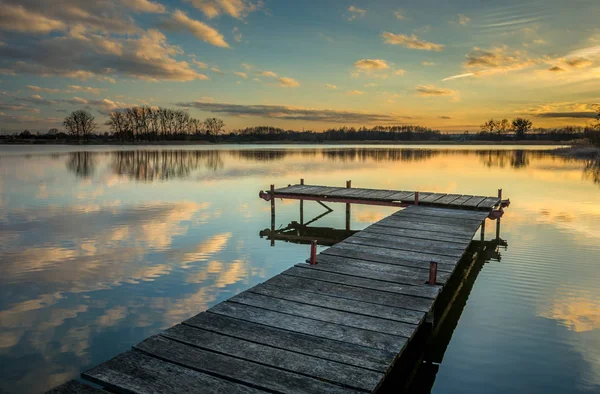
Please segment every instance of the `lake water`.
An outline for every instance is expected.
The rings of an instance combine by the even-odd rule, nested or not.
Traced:
[[[268,146],[204,148],[158,147],[34,147],[0,146],[0,393],[42,392],[125,350],[146,337],[198,313],[308,258],[309,246],[260,238],[260,231],[270,227],[270,205],[257,196],[272,183],[279,187],[305,179],[307,183],[344,186],[349,179],[354,187],[364,187],[492,195],[501,187],[512,203],[502,220],[502,237],[508,245],[498,258],[490,258],[480,270],[447,348],[431,391],[435,393],[600,393],[600,167],[591,163],[554,157],[536,148],[503,147],[494,151],[487,147],[317,146],[286,147]],[[353,205],[351,227],[358,230],[393,212],[393,208]],[[298,201],[277,202],[276,227],[282,227],[299,218]],[[312,225],[345,229],[345,206],[332,203],[333,211]],[[305,222],[325,211],[314,202],[304,202]]]

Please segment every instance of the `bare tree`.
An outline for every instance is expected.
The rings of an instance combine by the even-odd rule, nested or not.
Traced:
[[[215,139],[217,138],[218,134],[222,132],[224,127],[224,123],[221,119],[217,118],[207,118],[204,122],[204,126],[206,130],[206,134],[208,135],[212,135]]]
[[[63,124],[67,132],[76,138],[79,143],[81,137],[87,141],[90,135],[96,128],[95,117],[89,112],[85,110],[78,110],[73,112],[64,119]]]
[[[506,119],[502,119],[501,121],[496,123],[497,131],[498,134],[506,134],[511,128],[511,126],[508,120]]]
[[[490,119],[490,120],[481,125],[480,127],[483,132],[493,133],[498,127],[498,121],[497,123],[494,119]]]

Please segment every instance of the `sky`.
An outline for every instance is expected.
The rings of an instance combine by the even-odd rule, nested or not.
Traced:
[[[111,111],[142,105],[186,109],[196,118],[218,117],[224,120],[226,130],[262,125],[319,131],[330,127],[416,124],[448,131],[477,130],[486,119],[528,117],[537,128],[592,124],[600,101],[600,2],[596,0],[495,0],[409,1],[259,0],[0,0],[0,131],[42,131],[61,126],[63,118],[74,109],[88,109],[102,125]]]

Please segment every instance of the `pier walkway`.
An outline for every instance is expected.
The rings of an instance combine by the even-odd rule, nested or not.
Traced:
[[[451,195],[421,193],[419,205],[411,205],[375,223],[316,255],[316,264],[299,263],[280,274],[138,344],[128,351],[82,374],[82,378],[103,387],[98,389],[73,380],[55,389],[51,393],[153,393],[166,392],[207,393],[370,393],[376,391],[433,309],[438,295],[469,246],[473,237],[494,207],[500,205],[500,198]],[[409,192],[375,191],[368,189],[351,189],[356,195],[345,196],[406,204],[410,199]],[[275,197],[301,195],[320,198],[341,195],[333,188],[297,186],[276,190]],[[442,198],[448,205],[459,199],[468,210],[426,206],[427,201],[439,204]],[[433,275],[435,283],[431,283],[432,267],[437,268]]]

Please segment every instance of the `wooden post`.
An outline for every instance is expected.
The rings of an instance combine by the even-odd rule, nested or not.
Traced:
[[[498,198],[500,199],[500,203],[502,199],[502,189],[498,189]]]
[[[311,243],[310,257],[309,264],[311,265],[315,265],[317,264],[316,259],[316,250],[317,242],[316,240],[312,240]]]
[[[501,218],[499,218],[497,219],[496,228],[496,240],[499,240],[500,238],[500,232]]]
[[[300,184],[303,185],[304,185],[304,179],[302,179],[304,178],[300,179]]]
[[[415,192],[414,201],[414,205],[419,205],[419,192],[417,191]]]
[[[275,200],[274,193],[275,187],[274,189],[274,184],[271,184],[270,187],[271,207],[271,236],[272,234],[271,241],[271,246],[274,246],[275,242],[274,238],[275,234]]]
[[[346,203],[346,231],[350,231],[351,217],[351,207],[349,203]],[[346,183],[346,188],[351,188],[351,180],[347,180]]]
[[[433,261],[431,261],[430,264],[429,277],[428,284],[433,285],[435,285],[437,282],[437,262]]]
[[[485,240],[485,227],[486,219],[483,219],[481,226],[481,232],[480,230],[481,238],[481,242],[484,242]]]
[[[300,200],[300,224],[303,225],[304,223],[304,219],[303,221],[304,215],[304,211],[303,204],[304,200]]]

